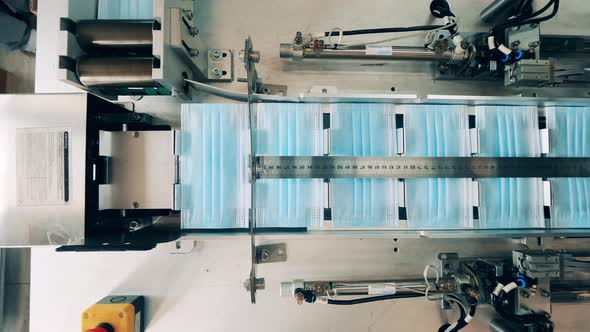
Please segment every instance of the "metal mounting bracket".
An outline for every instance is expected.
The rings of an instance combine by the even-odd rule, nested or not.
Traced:
[[[256,258],[257,264],[273,263],[278,262],[283,262],[287,261],[287,257],[286,244],[284,243],[279,243],[275,244],[263,245],[256,247]]]
[[[208,81],[225,82],[229,82],[233,80],[234,76],[234,55],[232,49],[212,49],[208,51],[208,70],[207,68]]]

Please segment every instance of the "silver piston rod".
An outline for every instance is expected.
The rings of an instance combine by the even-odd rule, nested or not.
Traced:
[[[325,49],[317,50],[306,48],[298,50],[293,48],[293,44],[280,44],[280,58],[307,59],[338,59],[361,60],[401,60],[424,61],[458,62],[464,59],[464,54],[460,55],[456,55],[450,50],[439,53],[424,48],[416,47],[401,47],[397,46],[389,47],[380,47],[378,52],[371,52],[364,47],[357,49]],[[388,48],[392,49],[389,52]]]
[[[418,279],[404,279],[382,280],[360,281],[311,281],[295,280],[291,282],[281,282],[281,297],[294,297],[299,290],[306,290],[311,291],[318,296],[328,295],[333,296],[354,296],[381,295],[384,293],[394,293],[399,295],[417,293],[425,293],[428,286],[423,278]],[[429,294],[446,293],[456,293],[460,291],[460,284],[456,278],[449,277],[447,278],[440,278],[436,286],[432,285],[429,290]]]

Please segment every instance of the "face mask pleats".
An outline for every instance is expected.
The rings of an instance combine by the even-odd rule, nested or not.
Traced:
[[[311,104],[259,104],[257,113],[256,140],[256,155],[311,156],[318,156],[323,154],[322,106]],[[323,219],[323,192],[324,188],[322,179],[270,179],[256,181],[256,209],[257,217],[256,221],[258,227],[297,227],[316,226],[320,225]]]
[[[469,144],[468,111],[467,107],[447,105],[404,105],[397,108],[403,112],[406,140],[406,157],[466,157],[470,155]],[[472,208],[470,179],[405,179],[407,219],[408,228],[455,228],[472,227]]]
[[[542,180],[537,178],[524,179],[510,178],[500,179],[479,179],[480,191],[479,224],[480,228],[527,228],[544,227]],[[538,125],[538,113],[536,107],[507,106],[478,106],[476,110],[477,125],[480,135],[480,157],[539,157],[541,153]]]
[[[590,107],[552,107],[546,109],[547,125],[550,131],[550,156],[557,157],[590,157]],[[551,215],[552,227],[590,227],[590,178],[556,178],[551,180],[553,193]]]
[[[247,169],[247,160],[249,153],[249,144],[247,106],[242,104],[188,104],[182,106],[182,127],[180,143],[181,155],[181,220],[183,229],[234,228],[244,228],[248,226],[248,212],[250,205],[250,190]]]
[[[328,153],[332,156],[398,156],[398,151],[409,157],[467,157],[471,155],[473,139],[469,126],[469,114],[475,115],[475,127],[478,133],[478,157],[541,157],[541,136],[539,132],[539,115],[545,116],[549,135],[549,157],[590,157],[590,107],[550,107],[542,109],[525,106],[396,105],[388,104],[269,104],[256,104],[255,149],[259,156],[320,156]],[[402,186],[399,179],[331,179],[329,184],[320,179],[277,179],[256,181],[255,202],[257,227],[388,227],[423,230],[476,228],[487,229],[544,228],[546,224],[544,206],[544,185],[540,178],[504,178],[500,179],[478,179],[480,196],[475,198],[472,179],[404,179]],[[247,228],[250,197],[248,158],[250,151],[248,110],[245,104],[188,104],[182,106],[182,127],[180,133],[180,193],[182,229],[220,229]],[[554,228],[590,227],[590,179],[583,178],[548,179],[551,184],[550,226]],[[397,142],[402,125],[404,141]],[[324,125],[329,112],[329,129]],[[473,216],[475,205],[478,216]]]
[[[98,8],[97,19],[151,19],[154,17],[153,12],[153,0],[129,0],[125,1],[115,0],[99,0],[97,10]]]
[[[330,154],[334,156],[393,156],[397,155],[395,116],[393,105],[381,104],[334,104],[331,110],[331,141]],[[335,226],[396,226],[398,221],[397,179],[333,179],[330,183],[330,197],[332,213],[332,221]]]

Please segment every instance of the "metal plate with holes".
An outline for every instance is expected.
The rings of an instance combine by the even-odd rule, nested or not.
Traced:
[[[262,179],[269,178],[476,178],[499,177],[590,177],[590,158],[495,158],[473,157],[333,157],[326,156],[308,157],[262,156],[255,159],[255,176]]]
[[[173,131],[130,131],[128,132],[101,132],[100,141],[100,155],[110,156],[112,160],[111,179],[110,184],[101,185],[99,191],[99,203],[100,209],[171,209],[173,200],[173,190],[175,179],[175,169],[173,147]]]
[[[233,51],[229,49],[212,49],[208,51],[208,81],[227,82],[231,82],[234,77],[234,58]]]
[[[286,262],[287,258],[286,244],[282,243],[277,244],[263,245],[256,247],[256,259],[258,264],[280,262]]]

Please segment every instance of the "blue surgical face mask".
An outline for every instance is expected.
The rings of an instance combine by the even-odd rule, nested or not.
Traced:
[[[406,139],[406,156],[413,157],[465,157],[470,155],[468,117],[467,108],[463,106],[443,105],[402,105],[397,108],[404,113],[404,124]],[[451,228],[472,227],[471,179],[405,179],[408,228]]]
[[[397,155],[395,116],[393,105],[381,104],[333,104],[331,111],[331,144],[330,151],[332,156],[393,156]],[[393,179],[333,179],[330,184],[330,190],[333,225],[338,226],[396,226],[398,221],[397,180]]]
[[[154,17],[153,10],[153,0],[128,0],[124,1],[116,0],[99,0],[98,13],[97,17],[100,19],[151,19]]]
[[[590,107],[554,107],[546,109],[547,125],[550,131],[550,149],[549,156],[554,157],[590,157]],[[551,223],[552,227],[590,227],[590,178],[556,178],[551,180],[552,190]]]
[[[480,195],[479,216],[480,228],[517,228],[544,227],[542,180],[538,178],[525,179],[521,178],[505,178],[503,179],[480,179]],[[541,152],[538,125],[538,113],[536,107],[504,106],[477,106],[476,111],[477,126],[480,134],[480,157],[539,157]]]
[[[248,217],[250,189],[247,170],[247,160],[249,153],[249,143],[247,106],[243,104],[185,104],[182,108],[181,157],[181,215],[183,229],[214,228],[244,228],[248,226]]]
[[[316,104],[259,104],[257,113],[256,138],[256,155],[293,156],[310,156],[323,154],[323,136],[322,105]],[[324,196],[324,185],[322,179],[270,179],[257,181],[256,186],[256,207],[257,217],[256,221],[258,227],[295,227],[318,226],[323,222]]]

